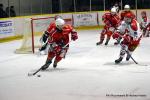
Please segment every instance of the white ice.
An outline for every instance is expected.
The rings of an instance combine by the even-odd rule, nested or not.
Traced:
[[[113,46],[113,40],[111,40],[108,46],[103,45],[99,46],[96,46],[96,42],[99,40],[99,36],[100,30],[87,30],[85,31],[78,31],[79,39],[75,42],[71,42],[70,48],[68,53],[65,59],[60,62],[55,70],[50,65],[49,70],[37,73],[41,75],[41,77],[32,76],[28,78],[27,74],[30,72],[34,72],[44,64],[47,56],[38,56],[34,54],[14,54],[15,49],[19,48],[21,44],[21,40],[4,43],[0,43],[0,100],[150,100],[150,86],[149,88],[150,80],[150,38],[143,38],[140,45],[133,54],[133,58],[138,62],[142,64],[148,64],[148,66],[141,66],[137,65],[131,60],[127,63],[124,58],[122,63],[118,65],[114,65],[114,60],[118,58],[119,53],[120,49],[120,46]],[[123,95],[121,96],[106,96],[108,95]],[[123,96],[127,94],[129,95],[131,94],[133,96]]]

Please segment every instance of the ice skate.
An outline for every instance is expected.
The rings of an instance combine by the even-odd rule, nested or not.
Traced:
[[[43,65],[41,69],[42,70],[46,70],[52,62],[50,61],[46,61],[46,64]]]
[[[104,42],[102,41],[98,42],[97,41],[96,45],[100,45]]]
[[[123,58],[121,56],[119,59],[115,60],[116,65],[117,64],[121,62]]]
[[[118,45],[119,43],[117,40],[114,44],[114,45]]]
[[[107,42],[106,40],[105,45],[108,45],[108,41]]]
[[[56,68],[57,67],[57,63],[55,62],[54,61],[53,68]]]
[[[132,57],[128,54],[127,54],[126,61],[130,61],[128,60]]]
[[[108,45],[108,43],[110,39],[108,38],[105,43],[105,45]]]

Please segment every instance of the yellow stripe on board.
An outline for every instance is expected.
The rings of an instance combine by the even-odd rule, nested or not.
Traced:
[[[23,36],[19,35],[17,36],[11,36],[3,38],[0,38],[0,43],[7,42],[11,41],[16,40],[22,39]]]
[[[103,25],[99,25],[101,26],[82,26],[74,28],[77,30],[90,30],[95,29],[99,29],[103,28]]]
[[[23,38],[23,36],[19,35],[17,36],[11,36],[3,38],[0,38],[0,43],[7,42],[15,40],[18,40]],[[78,30],[86,30],[99,29],[103,28],[102,24],[101,26],[81,26],[74,29]],[[39,36],[40,35],[41,35],[40,31],[39,33],[35,34]]]

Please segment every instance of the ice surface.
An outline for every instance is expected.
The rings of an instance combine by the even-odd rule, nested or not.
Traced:
[[[120,47],[113,45],[114,40],[111,40],[108,46],[103,45],[99,46],[96,46],[96,43],[99,39],[99,34],[100,30],[88,30],[84,31],[78,31],[79,37],[78,41],[74,42],[71,42],[70,48],[68,53],[65,59],[58,64],[58,68],[54,70],[51,65],[47,71],[37,73],[42,77],[35,77],[37,76],[29,77],[27,76],[28,72],[32,72],[35,71],[43,65],[46,59],[46,56],[39,56],[32,54],[14,54],[15,49],[19,48],[21,44],[21,41],[16,41],[4,43],[0,43],[0,100],[150,100],[150,86],[149,88],[150,81],[150,38],[143,38],[140,45],[136,50],[133,55],[136,61],[142,64],[148,64],[149,66],[138,66],[132,61],[127,62],[124,60],[121,64],[117,65],[114,64],[114,60],[118,58]],[[105,95],[116,95],[138,95],[136,96],[107,96]],[[146,95],[144,96],[138,96],[140,95]]]

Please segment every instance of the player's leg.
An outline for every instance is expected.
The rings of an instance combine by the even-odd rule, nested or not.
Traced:
[[[106,40],[105,45],[108,45],[108,41],[109,42],[112,35],[112,31],[110,31],[108,30],[106,34],[107,36]]]
[[[149,37],[150,35],[150,26],[148,27],[147,28],[145,34],[146,37]]]
[[[104,28],[100,34],[100,41],[95,44],[98,45],[102,44],[105,38],[105,36],[106,30]]]
[[[128,50],[128,47],[130,42],[129,41],[131,37],[127,35],[126,35],[120,45],[121,45],[121,50],[120,51],[119,58],[115,60],[116,65],[117,64],[120,63],[123,59],[125,55],[127,50]]]
[[[128,60],[130,59],[132,54],[138,46],[140,41],[140,39],[136,41],[132,41],[128,46],[128,51],[127,49],[128,52],[126,57],[126,61],[130,61]]]
[[[119,58],[115,60],[116,65],[117,64],[120,63],[123,59],[126,53],[126,51],[128,47],[127,45],[123,44],[122,44],[119,56]]]
[[[47,59],[45,63],[42,67],[42,70],[46,70],[52,62],[52,59],[55,57],[55,53],[53,52],[49,52],[48,55]]]
[[[63,49],[60,53],[56,55],[53,66],[55,69],[57,67],[57,63],[61,61],[63,57],[64,59],[68,50],[68,48],[64,48],[66,49]]]

